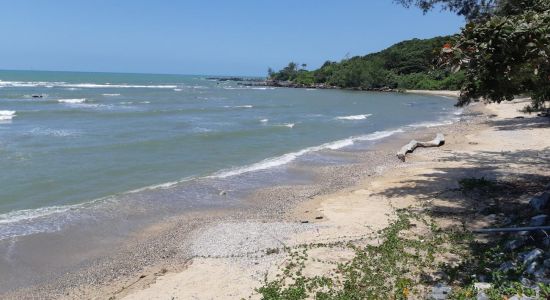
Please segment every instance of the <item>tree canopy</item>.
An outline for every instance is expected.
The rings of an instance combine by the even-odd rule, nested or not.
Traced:
[[[499,0],[395,0],[393,1],[407,7],[416,6],[423,10],[425,13],[430,10],[436,7],[440,7],[443,9],[448,10],[464,17],[470,20],[476,19],[487,16],[493,13],[498,5]]]
[[[440,60],[442,64],[454,70],[464,69],[465,75],[459,105],[463,105],[482,98],[488,101],[499,102],[512,99],[519,94],[529,94],[533,100],[530,110],[541,110],[545,108],[550,99],[550,0],[502,0],[496,1],[452,0],[397,0],[405,6],[416,5],[425,11],[439,5],[464,16],[470,20],[457,37],[453,44],[448,44],[443,48]]]

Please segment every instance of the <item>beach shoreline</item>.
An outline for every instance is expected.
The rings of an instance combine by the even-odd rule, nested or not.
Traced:
[[[479,104],[470,107],[470,113],[476,116],[457,124],[433,128],[415,133],[414,137],[430,136],[439,131],[446,133],[446,145],[440,148],[420,149],[408,158],[405,164],[383,169],[374,176],[369,176],[350,186],[331,192],[313,197],[296,205],[285,214],[286,221],[309,228],[290,234],[282,229],[278,229],[280,223],[268,223],[267,228],[258,229],[259,225],[243,222],[219,224],[202,235],[199,239],[199,244],[206,238],[219,238],[228,233],[223,227],[229,227],[234,230],[238,229],[248,233],[251,238],[257,238],[273,235],[274,244],[281,243],[278,247],[312,243],[324,243],[338,241],[351,241],[363,238],[366,233],[381,229],[388,225],[392,211],[398,208],[408,207],[418,202],[412,194],[398,197],[383,197],[379,194],[389,189],[408,188],[414,187],[412,179],[435,170],[448,167],[460,170],[465,166],[470,167],[475,174],[481,166],[482,173],[490,173],[483,166],[448,159],[457,153],[475,156],[500,149],[548,149],[548,142],[536,140],[548,132],[548,126],[537,128],[532,138],[526,138],[522,141],[509,139],[510,135],[520,136],[524,130],[521,126],[509,132],[503,131],[495,125],[518,120],[526,122],[533,120],[544,123],[545,121],[532,115],[523,114],[518,111],[526,104],[525,99],[509,103],[485,105]],[[275,254],[265,255],[266,252],[241,253],[233,248],[234,253],[221,251],[222,255],[197,258],[188,264],[183,271],[157,277],[154,281],[135,289],[130,289],[119,295],[126,299],[162,299],[163,297],[213,299],[260,298],[255,289],[261,285],[264,279],[277,273],[277,267],[286,261],[284,255]],[[315,254],[322,258],[330,257],[336,261],[342,262],[349,258],[350,253],[338,250]],[[320,275],[329,271],[328,267],[312,263],[310,267],[313,275]],[[431,184],[439,187],[457,184],[449,181],[444,181]],[[392,146],[400,144],[406,137],[392,139]],[[236,236],[237,244],[241,243],[248,238]],[[472,228],[482,226],[487,223],[477,223]],[[496,163],[502,168],[507,168],[500,162]],[[272,246],[264,245],[264,250]],[[224,243],[229,246],[235,243]]]
[[[400,163],[395,159],[393,143],[408,139],[405,134],[397,133],[391,137],[378,141],[368,149],[349,153],[327,150],[337,157],[341,157],[349,163],[321,167],[314,171],[309,167],[305,170],[297,169],[293,171],[299,177],[315,177],[315,182],[293,182],[297,185],[283,185],[271,188],[260,189],[245,199],[246,207],[237,209],[225,208],[221,210],[213,209],[164,218],[162,222],[153,224],[127,238],[125,243],[114,249],[109,248],[101,249],[100,257],[80,263],[74,268],[63,269],[61,274],[57,271],[47,278],[29,286],[14,289],[5,294],[5,297],[20,298],[21,295],[32,294],[46,298],[57,298],[62,297],[75,298],[113,293],[113,285],[115,290],[126,290],[125,286],[139,287],[139,284],[132,284],[136,279],[140,282],[148,282],[139,276],[147,274],[146,278],[154,278],[164,270],[176,272],[186,265],[193,256],[197,256],[190,244],[191,238],[201,234],[207,227],[225,222],[232,222],[245,219],[263,222],[289,222],[288,212],[302,201],[343,189],[354,185],[362,178],[368,178],[378,173],[384,168],[393,167]],[[38,244],[51,245],[62,239],[63,235],[55,234],[48,242],[40,238],[18,239],[21,248],[34,249]],[[294,220],[294,225],[287,230],[298,230],[303,224]],[[85,239],[86,231],[72,234],[80,235],[79,239]],[[53,251],[64,250],[54,246],[49,248]],[[56,262],[45,262],[44,267]],[[209,250],[202,249],[201,252],[208,254]],[[413,129],[419,133],[422,129]],[[31,241],[22,244],[26,239]]]
[[[437,153],[459,144],[463,146],[465,134],[474,136],[488,127],[485,123],[491,113],[483,105],[477,104],[466,109],[466,117],[454,124],[420,129],[392,136],[374,145],[367,151],[360,152],[358,163],[324,167],[315,172],[315,184],[305,184],[293,186],[280,186],[260,189],[246,199],[250,210],[223,210],[172,219],[150,227],[139,235],[116,256],[80,270],[86,270],[87,277],[76,280],[76,274],[70,273],[48,284],[15,291],[5,297],[19,298],[29,293],[46,298],[89,298],[136,299],[165,298],[170,295],[184,299],[189,297],[222,298],[249,297],[261,283],[266,272],[273,271],[270,266],[284,258],[279,255],[265,255],[266,249],[274,249],[284,244],[298,244],[306,242],[341,240],[359,238],[364,235],[364,226],[349,226],[349,217],[375,212],[380,216],[368,225],[381,229],[389,222],[386,214],[391,212],[387,206],[372,203],[366,208],[364,204],[357,203],[356,211],[341,205],[342,199],[357,198],[358,190],[364,190],[365,182],[372,182],[409,168],[418,158],[416,152],[404,165],[395,158],[396,150],[412,137],[422,140],[432,139],[436,132],[445,132],[447,140],[444,148],[432,150],[420,149],[418,153]],[[216,280],[223,284],[207,293],[199,283],[208,280]],[[122,266],[123,272],[108,272]],[[97,276],[102,274],[109,280],[101,281]],[[340,232],[342,227],[347,227],[345,237]],[[312,232],[318,232],[314,238],[310,236]],[[334,213],[343,209],[346,213]],[[405,201],[398,205],[411,204]]]

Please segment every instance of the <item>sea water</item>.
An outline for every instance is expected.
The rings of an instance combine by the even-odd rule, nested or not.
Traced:
[[[44,232],[55,232],[87,218],[95,220],[101,216],[116,214],[122,208],[139,210],[140,215],[164,205],[167,211],[231,204],[235,199],[222,201],[215,197],[226,187],[223,183],[241,176],[242,180],[232,181],[232,186],[251,184],[259,173],[268,179],[292,161],[327,150],[344,149],[389,137],[398,132],[453,122],[459,113],[453,106],[453,100],[432,96],[335,90],[319,90],[245,86],[229,81],[220,82],[204,76],[63,72],[0,71],[0,240]]]

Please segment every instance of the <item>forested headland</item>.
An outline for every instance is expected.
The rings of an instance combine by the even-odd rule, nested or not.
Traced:
[[[455,72],[435,67],[443,45],[452,42],[453,36],[444,36],[427,39],[414,39],[400,42],[379,52],[344,59],[339,62],[327,61],[318,69],[310,71],[305,69],[306,65],[292,62],[279,71],[268,70],[268,77],[272,84],[284,86],[329,88],[333,87],[366,90],[407,89],[422,89],[437,90],[444,89],[455,90],[460,89],[464,79],[464,72]]]

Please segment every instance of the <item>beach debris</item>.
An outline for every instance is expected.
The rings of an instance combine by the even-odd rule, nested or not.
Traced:
[[[226,196],[227,195],[227,191],[223,190],[219,192],[219,196]]]
[[[301,222],[302,224],[306,224],[310,222],[307,220],[302,220]]]
[[[318,220],[323,219],[323,216],[318,216],[314,218]]]
[[[412,140],[398,151],[397,156],[400,160],[405,161],[405,157],[407,153],[412,153],[416,148],[421,147],[438,147],[444,144],[445,142],[444,135],[441,133],[437,133],[436,137],[432,140],[430,141],[422,142],[414,140]]]

